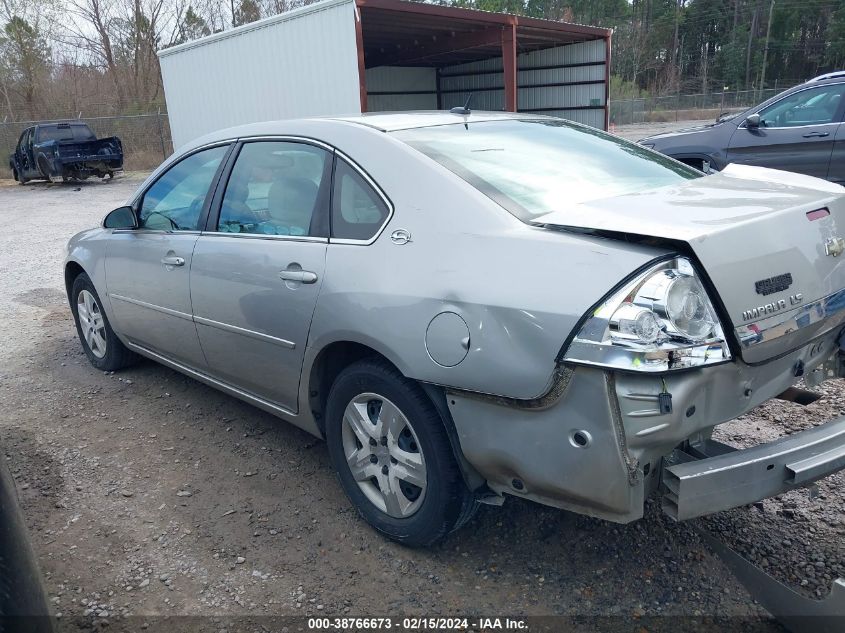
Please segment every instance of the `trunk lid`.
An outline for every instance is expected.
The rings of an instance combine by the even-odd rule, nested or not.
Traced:
[[[673,186],[574,205],[537,218],[534,223],[550,227],[589,229],[687,242],[712,281],[725,308],[746,362],[761,362],[795,348],[844,323],[845,314],[845,256],[832,255],[845,249],[845,187],[799,174],[742,165],[730,165],[722,172]]]

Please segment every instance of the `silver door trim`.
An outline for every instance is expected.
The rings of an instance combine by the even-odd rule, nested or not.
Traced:
[[[762,130],[766,131],[779,130],[792,130],[813,127],[837,126],[841,124],[841,122],[820,123],[791,126],[781,126],[777,127],[759,126],[750,130],[746,125],[744,121],[738,128],[751,131],[752,130]]]
[[[243,143],[267,141],[286,142],[302,143],[314,145],[326,150],[331,153],[335,150],[332,146],[322,141],[306,136],[278,134],[268,134],[264,135],[255,135],[240,137],[237,140]]]
[[[295,349],[296,345],[294,342],[284,339],[259,332],[213,320],[204,317],[194,316],[194,322],[228,332],[246,336],[260,341],[278,345],[290,349]]]
[[[203,231],[200,236],[207,237],[227,237],[243,239],[260,239],[286,241],[321,243],[325,244],[328,243],[328,238],[316,236],[301,236],[272,234],[252,233],[246,232],[242,233],[238,233],[215,231]]]
[[[109,298],[121,301],[162,313],[167,315],[172,316],[190,321],[194,320],[192,315],[166,307],[160,306],[114,293],[109,293]]]
[[[228,394],[243,400],[269,412],[293,421],[297,416],[296,412],[282,405],[269,401],[222,381],[216,379],[204,373],[172,360],[171,359],[140,345],[127,341],[127,347],[138,353],[173,369],[181,372],[195,379],[218,389]]]

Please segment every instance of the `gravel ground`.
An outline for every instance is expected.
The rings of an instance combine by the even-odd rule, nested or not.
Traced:
[[[93,370],[80,348],[63,291],[61,265],[66,239],[124,201],[140,180],[136,174],[109,183],[89,182],[78,186],[0,183],[0,266],[5,273],[0,311],[5,324],[0,352],[0,445],[16,479],[54,610],[66,619],[109,621],[129,615],[431,615],[474,614],[612,616],[623,622],[657,615],[741,617],[768,630],[780,630],[744,590],[702,542],[691,523],[673,524],[650,501],[645,519],[623,527],[509,498],[503,508],[483,507],[471,524],[436,548],[415,552],[381,539],[357,518],[336,482],[323,443],[259,410],[149,361],[114,375]],[[826,595],[832,578],[845,574],[845,480],[841,474],[821,483],[813,496],[802,490],[750,507],[724,513],[701,523],[783,580],[809,594]],[[845,411],[842,382],[825,384],[822,400],[807,407],[774,401],[719,430],[722,440],[745,446],[805,428]]]

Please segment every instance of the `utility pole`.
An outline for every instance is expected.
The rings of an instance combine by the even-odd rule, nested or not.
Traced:
[[[769,15],[767,26],[763,61],[762,66],[760,85],[760,94],[762,95],[765,88],[765,79],[767,64],[767,60],[771,27],[773,15],[773,9],[775,4],[775,0],[771,0]]]
[[[680,80],[680,72],[679,65],[680,61],[679,38],[679,29],[680,9],[684,0],[675,0],[674,38],[673,39],[673,61],[672,76],[671,80],[674,86],[670,86],[679,92]]]

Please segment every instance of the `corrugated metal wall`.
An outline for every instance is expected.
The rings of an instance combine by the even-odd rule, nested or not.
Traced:
[[[354,0],[330,0],[298,9],[160,52],[160,59],[174,147],[217,129],[253,122],[295,117],[345,113],[360,113],[360,101]]]
[[[481,110],[504,110],[504,82],[502,57],[482,61],[445,67],[440,71],[440,87],[442,107],[446,109],[464,105],[468,97],[472,94],[471,108]]]
[[[384,111],[431,110],[437,109],[436,84],[436,72],[434,68],[405,67],[384,66],[366,70],[366,82],[368,94],[367,107],[369,112]]]
[[[595,40],[518,55],[518,110],[558,116],[600,128],[604,128],[605,86],[605,62],[606,50],[604,40]],[[464,104],[469,94],[473,94],[472,109],[501,110],[505,107],[501,57],[484,61],[447,67],[440,73],[440,87],[443,109]]]

